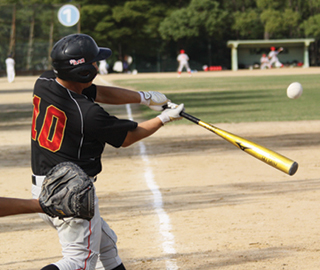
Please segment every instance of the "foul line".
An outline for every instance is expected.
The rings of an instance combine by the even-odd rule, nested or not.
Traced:
[[[159,220],[159,233],[162,235],[163,239],[162,247],[165,254],[176,254],[176,251],[174,247],[175,242],[174,235],[170,232],[172,228],[171,225],[170,218],[163,208],[163,204],[162,195],[160,190],[154,179],[154,176],[146,150],[145,144],[140,140],[139,143],[140,155],[144,163],[145,168],[144,169],[144,176],[148,187],[153,195],[153,206],[158,216]],[[178,268],[177,264],[175,259],[169,259],[169,257],[166,261],[166,270],[177,270]],[[133,120],[131,107],[130,104],[126,104],[126,109],[129,120]],[[101,78],[98,78],[106,85],[113,85],[106,81]]]

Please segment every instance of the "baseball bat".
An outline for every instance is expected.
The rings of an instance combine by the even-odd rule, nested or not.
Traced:
[[[183,111],[180,114],[180,115],[190,121],[207,129],[229,142],[248,154],[285,173],[290,175],[294,175],[298,168],[298,163],[282,155],[264,147],[253,142],[236,135],[228,132],[205,122]]]

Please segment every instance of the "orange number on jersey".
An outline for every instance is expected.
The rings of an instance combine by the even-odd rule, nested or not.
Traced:
[[[39,112],[40,98],[38,96],[34,96],[33,101],[33,110],[32,123],[31,132],[31,136],[33,140],[36,140],[37,133],[36,128],[36,120],[39,114]]]
[[[65,127],[67,118],[64,112],[55,107],[52,105],[48,107],[45,115],[44,120],[38,139],[39,145],[53,152],[55,152],[59,150],[61,146],[64,134]],[[36,126],[36,119],[39,113],[40,98],[35,96],[34,99],[34,107],[32,127],[32,139],[36,140],[36,133],[37,135]]]

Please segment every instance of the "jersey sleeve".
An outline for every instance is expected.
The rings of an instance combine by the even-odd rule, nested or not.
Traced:
[[[109,115],[102,107],[96,104],[96,105],[92,107],[88,113],[85,123],[87,123],[86,129],[89,134],[93,137],[99,141],[103,143],[107,143],[112,146],[117,148],[122,145],[127,135],[128,131],[136,129],[138,124],[135,122],[130,120],[118,119],[117,117]]]

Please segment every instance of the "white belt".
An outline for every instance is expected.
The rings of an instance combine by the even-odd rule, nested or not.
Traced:
[[[36,186],[41,187],[43,182],[45,178],[45,176],[42,176],[32,175],[32,184]],[[91,182],[95,182],[97,178],[97,176],[93,177],[91,177],[89,178],[93,181]]]
[[[42,176],[32,175],[32,184],[36,186],[41,187],[43,182],[45,178],[45,176]]]

